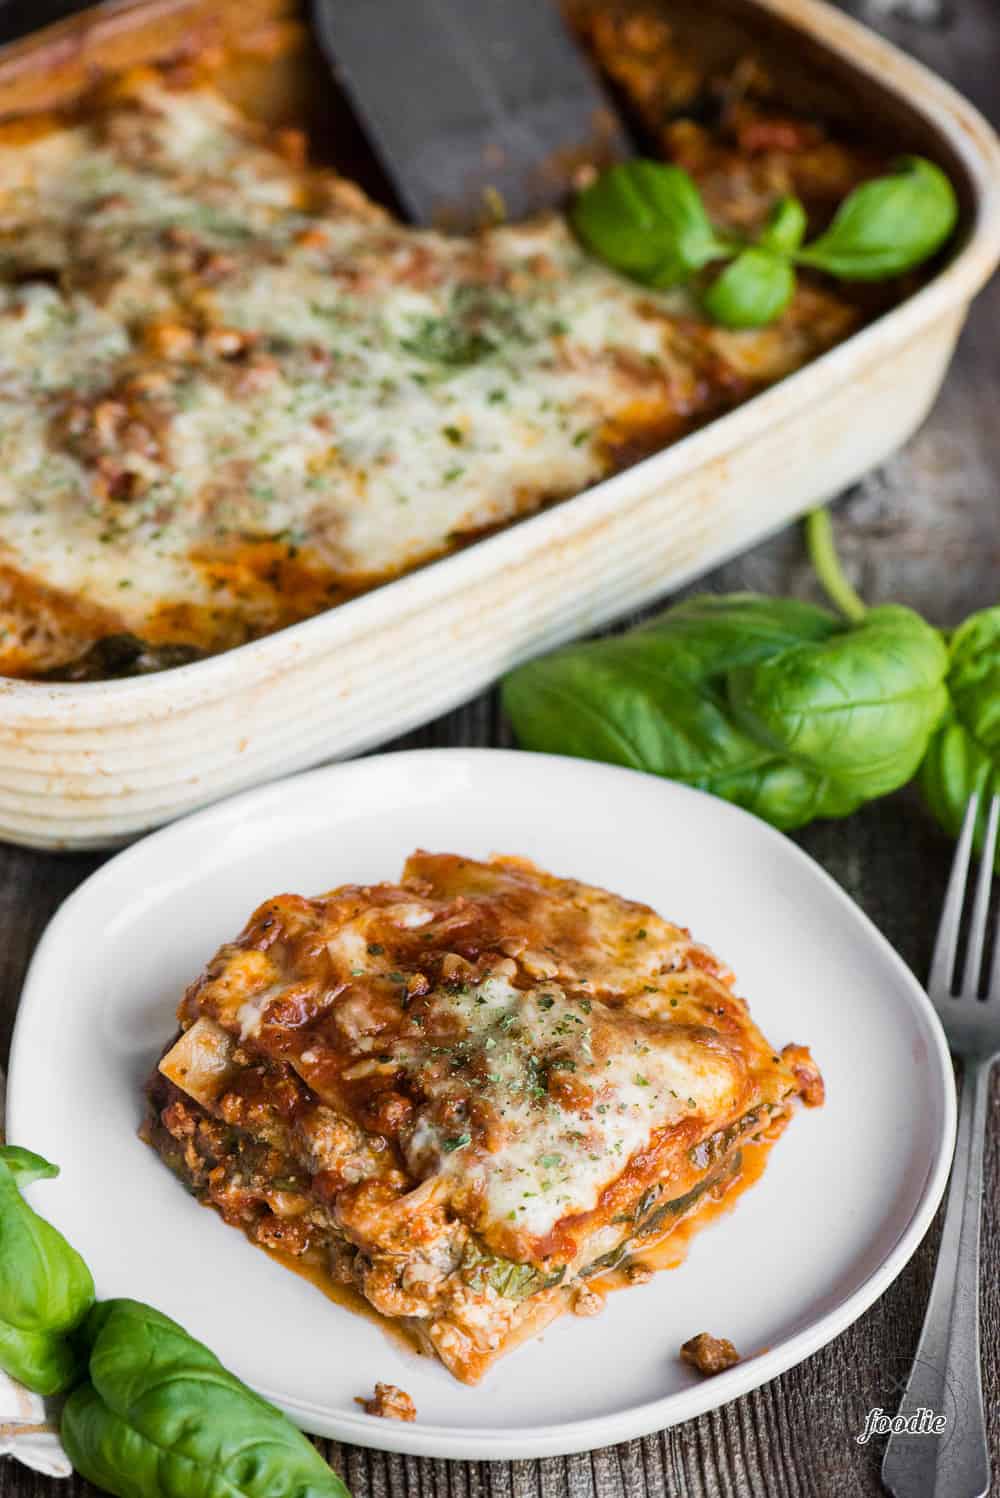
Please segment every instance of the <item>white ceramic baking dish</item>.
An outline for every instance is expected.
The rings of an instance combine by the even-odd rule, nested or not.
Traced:
[[[332,611],[214,658],[149,677],[83,685],[56,685],[0,679],[0,838],[53,850],[109,846],[246,786],[319,762],[357,753],[427,720],[473,695],[517,662],[608,621],[704,571],[848,485],[905,441],[924,417],[940,385],[971,299],[993,270],[1000,252],[1000,144],[985,119],[947,84],[870,32],[817,0],[741,0],[740,8],[764,27],[794,26],[806,56],[886,120],[902,120],[948,161],[966,199],[963,242],[946,268],[910,299],[798,373],[675,445],[578,496]]]

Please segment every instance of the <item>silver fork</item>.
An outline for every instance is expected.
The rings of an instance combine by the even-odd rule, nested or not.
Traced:
[[[912,1416],[921,1407],[947,1416],[948,1424],[941,1435],[899,1433],[890,1435],[882,1466],[882,1482],[896,1498],[985,1498],[990,1489],[990,1468],[981,1387],[979,1341],[979,1258],[983,1160],[991,1066],[1000,1052],[1000,928],[995,934],[991,971],[984,986],[984,957],[1000,806],[1000,797],[994,796],[990,805],[960,986],[953,983],[979,800],[975,793],[968,804],[951,872],[927,990],[945,1030],[952,1053],[964,1063],[957,1133],[944,1225],[934,1279],[914,1364],[898,1412]]]

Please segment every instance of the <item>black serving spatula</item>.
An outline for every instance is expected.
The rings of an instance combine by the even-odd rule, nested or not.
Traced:
[[[565,201],[576,170],[585,162],[600,166],[632,154],[627,135],[595,75],[567,29],[554,0],[312,0],[316,35],[409,216],[417,223],[457,229],[471,228],[500,215],[516,220]]]

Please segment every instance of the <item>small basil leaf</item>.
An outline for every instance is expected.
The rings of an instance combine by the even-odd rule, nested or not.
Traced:
[[[795,272],[788,260],[763,248],[751,248],[742,251],[720,274],[702,295],[702,305],[715,322],[734,329],[746,329],[765,325],[775,320],[789,303],[795,291]]]
[[[0,1321],[0,1367],[32,1391],[46,1397],[63,1392],[72,1386],[82,1370],[82,1358],[74,1344],[66,1337],[57,1333],[22,1330]]]
[[[577,197],[571,215],[575,230],[586,247],[613,268],[658,288],[679,284],[708,262],[730,252],[730,247],[716,236],[694,182],[682,169],[659,162],[636,160],[610,167]]]
[[[902,273],[924,261],[940,249],[954,231],[958,215],[957,197],[945,173],[925,158],[910,156],[901,159],[891,174],[859,185],[841,204],[828,230],[796,254],[798,262],[846,279],[877,280]]]
[[[68,1455],[81,1474],[119,1498],[349,1498],[348,1490],[307,1439],[276,1408],[252,1392],[222,1366],[216,1357],[169,1318],[136,1302],[117,1300],[96,1307],[85,1328],[91,1341],[90,1380],[71,1395],[63,1411],[61,1433]]]
[[[77,1326],[92,1303],[95,1291],[88,1267],[60,1233],[32,1210],[20,1194],[16,1171],[27,1180],[52,1173],[48,1163],[26,1151],[15,1151],[10,1163],[0,1155],[0,1319],[19,1330],[29,1332],[63,1333]]]
[[[970,794],[977,789],[982,795],[982,812],[976,832],[976,846],[981,847],[986,811],[991,795],[1000,793],[1000,606],[974,613],[955,631],[950,643],[948,684],[952,704],[949,718],[932,739],[920,773],[921,790],[930,809],[945,830],[957,838]]]
[[[801,245],[807,226],[806,212],[800,200],[792,196],[784,196],[776,203],[764,228],[759,235],[758,242],[760,246],[782,254],[793,254]]]
[[[794,294],[796,281],[794,269],[786,258],[767,249],[755,247],[744,250],[728,264],[703,293],[701,298],[704,309],[715,322],[734,329],[744,329],[762,326],[772,322],[782,313]]]
[[[981,850],[987,810],[991,797],[1000,793],[1000,767],[975,740],[964,725],[952,716],[932,738],[920,770],[920,786],[925,802],[941,826],[954,838],[958,838],[969,797],[975,790],[981,794],[982,802],[974,839],[977,849]],[[1000,852],[995,865],[1000,872]]]
[[[950,641],[948,684],[957,717],[989,755],[1000,763],[1000,607],[993,606],[971,615],[953,634]]]
[[[23,1187],[38,1179],[52,1179],[59,1175],[59,1167],[49,1162],[39,1155],[22,1147],[6,1145],[0,1147],[0,1160],[7,1165],[19,1187]]]

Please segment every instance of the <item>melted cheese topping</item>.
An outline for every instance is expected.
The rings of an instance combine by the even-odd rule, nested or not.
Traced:
[[[776,329],[734,334],[707,327],[685,292],[647,293],[587,257],[558,218],[457,239],[396,225],[341,179],[286,160],[212,92],[172,92],[142,79],[92,122],[1,151],[0,260],[7,282],[0,296],[0,671],[29,674],[66,664],[103,636],[127,630],[152,643],[218,650],[305,616],[591,482],[785,372],[845,332],[851,315],[827,298],[827,324],[792,315]]]
[[[428,1100],[404,1146],[408,1165],[417,1175],[439,1174],[481,1197],[484,1218],[512,1223],[535,1238],[546,1238],[562,1218],[593,1211],[604,1189],[657,1132],[697,1113],[714,1116],[726,1111],[743,1082],[739,1058],[723,1049],[711,1051],[685,1028],[638,1021],[630,1025],[597,1000],[570,998],[554,983],[524,992],[501,980],[489,979],[444,999],[463,1027],[462,1038],[441,1058],[414,1053],[403,1060]],[[477,1091],[492,1116],[487,1148],[475,1151],[471,1134],[440,1122],[441,1103],[461,1097],[471,1075],[483,1078]],[[554,1076],[572,1079],[569,1094],[549,1086]]]

